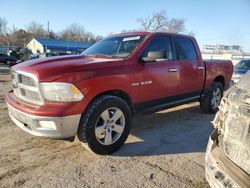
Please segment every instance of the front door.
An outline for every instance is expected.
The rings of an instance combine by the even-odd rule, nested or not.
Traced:
[[[153,38],[143,52],[141,58],[146,57],[153,52],[165,52],[165,57],[160,59],[156,59],[156,61],[148,62],[143,63],[138,65],[140,70],[141,79],[140,86],[140,97],[141,101],[151,101],[159,99],[165,99],[170,96],[174,96],[178,94],[178,90],[180,77],[180,66],[179,62],[175,60],[173,50],[172,43],[170,37],[166,35],[158,35]]]

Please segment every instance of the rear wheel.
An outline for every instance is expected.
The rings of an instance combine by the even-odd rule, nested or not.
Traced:
[[[97,98],[92,101],[89,106],[84,113],[81,119],[77,135],[79,139],[87,149],[91,150],[95,153],[103,155],[112,153],[121,147],[124,143],[129,135],[131,124],[132,115],[129,107],[127,103],[120,98],[115,96],[108,95],[104,95]]]
[[[218,111],[218,107],[223,96],[223,85],[219,82],[215,81],[212,86],[212,88],[210,92],[200,101],[200,106],[202,111],[208,113],[216,113]]]

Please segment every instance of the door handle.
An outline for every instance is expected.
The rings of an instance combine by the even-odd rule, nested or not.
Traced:
[[[169,67],[168,72],[177,72],[178,70],[178,68],[170,68]]]
[[[201,67],[197,67],[198,70],[204,70],[204,67],[200,66]]]

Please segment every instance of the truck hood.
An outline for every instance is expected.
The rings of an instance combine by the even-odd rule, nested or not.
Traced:
[[[95,73],[97,69],[103,69],[122,65],[118,62],[122,62],[125,60],[121,58],[109,58],[102,56],[97,56],[99,55],[94,56],[74,55],[69,55],[67,56],[61,56],[31,60],[18,64],[12,67],[12,71],[23,71],[31,73],[37,76],[38,80],[43,82],[47,82],[54,81],[62,77],[73,74],[78,75],[77,73],[81,73],[77,79],[83,79],[86,75],[90,76],[90,75]],[[84,72],[86,74],[81,74]]]

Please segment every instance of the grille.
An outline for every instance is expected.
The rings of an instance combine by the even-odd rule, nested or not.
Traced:
[[[20,82],[26,85],[35,86],[37,85],[35,81],[33,79],[29,77],[24,75],[20,75]]]
[[[20,88],[22,89],[20,89],[22,96],[26,96],[24,97],[29,98],[35,100],[39,100],[40,98],[38,92],[31,91]]]
[[[30,102],[36,104],[43,104],[43,101],[41,93],[39,89],[39,87],[38,83],[33,75],[29,73],[19,71],[17,72],[13,72],[12,70],[11,75],[14,93],[17,97],[25,101]]]

